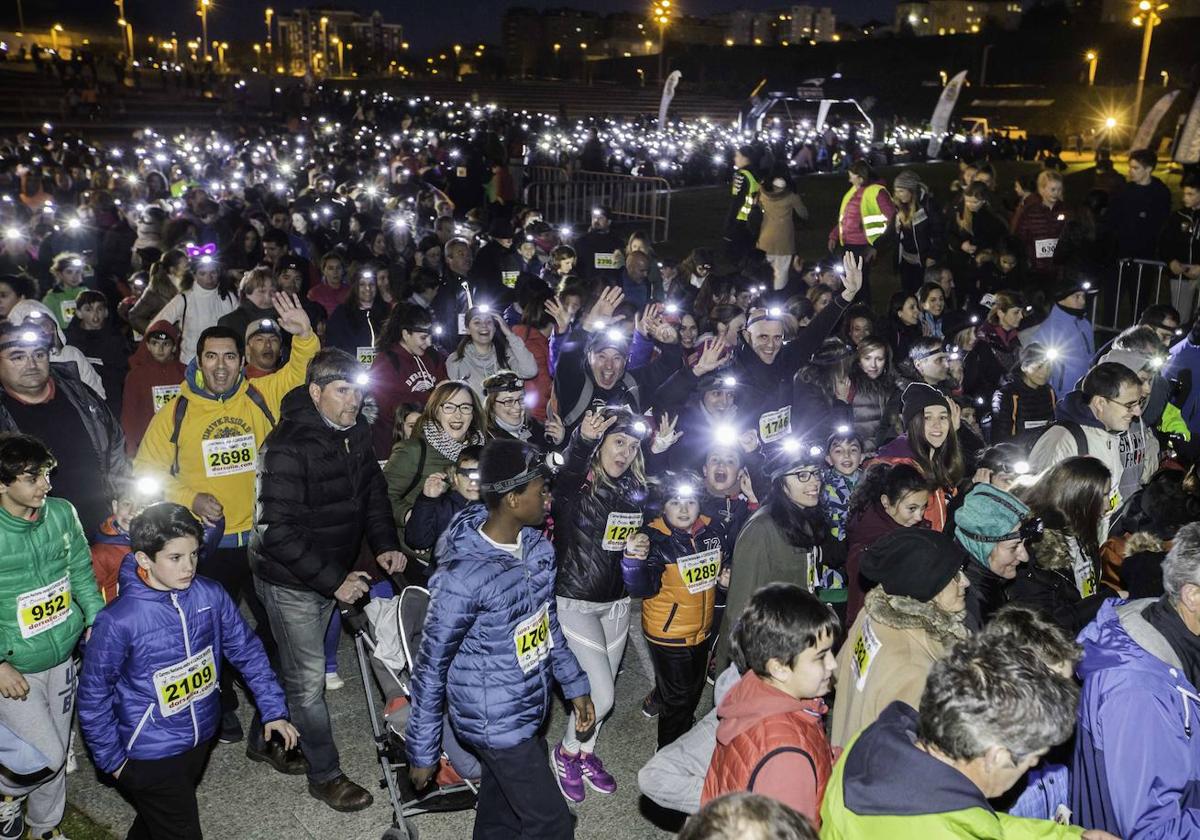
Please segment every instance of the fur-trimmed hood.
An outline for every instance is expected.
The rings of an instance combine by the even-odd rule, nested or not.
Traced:
[[[1073,553],[1071,545],[1072,535],[1064,529],[1045,528],[1034,553],[1035,564],[1042,569],[1051,570],[1070,570],[1073,565]]]
[[[1169,550],[1166,542],[1152,533],[1142,531],[1130,535],[1125,541],[1123,554],[1126,558],[1142,552],[1164,553]]]
[[[864,609],[872,620],[899,630],[923,630],[944,646],[949,647],[956,641],[967,638],[969,632],[965,624],[966,612],[950,613],[942,609],[932,601],[924,602],[905,596],[888,595],[880,586],[867,593],[864,604]]]

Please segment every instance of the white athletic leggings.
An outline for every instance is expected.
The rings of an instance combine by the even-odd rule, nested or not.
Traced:
[[[595,731],[589,741],[581,742],[576,736],[574,711],[570,714],[562,742],[564,749],[573,753],[584,752],[593,753],[601,724],[613,707],[616,676],[623,656],[630,624],[630,597],[612,602],[594,602],[561,597],[557,597],[558,620],[569,647],[588,677],[597,723]]]

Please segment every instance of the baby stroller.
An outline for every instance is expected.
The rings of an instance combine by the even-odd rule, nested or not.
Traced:
[[[446,752],[441,753],[443,770],[437,775],[440,780],[449,775],[453,780],[442,783],[434,783],[424,792],[415,791],[409,779],[407,759],[402,734],[409,707],[404,705],[399,714],[386,721],[371,684],[373,672],[383,683],[387,677],[394,681],[405,698],[410,697],[410,684],[412,669],[419,646],[429,602],[429,591],[419,586],[405,586],[398,597],[380,603],[384,609],[373,612],[376,620],[395,622],[405,667],[396,669],[394,660],[384,661],[377,653],[377,643],[365,610],[355,607],[342,609],[343,622],[353,637],[377,755],[382,774],[380,787],[387,790],[393,810],[393,826],[383,833],[382,840],[416,840],[418,831],[407,819],[425,813],[458,811],[474,808],[479,788],[470,781],[459,779],[455,773],[446,771],[450,766]],[[379,628],[381,634],[391,628]]]

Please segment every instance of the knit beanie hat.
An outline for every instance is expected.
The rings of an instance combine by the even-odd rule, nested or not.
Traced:
[[[954,516],[955,538],[977,562],[986,566],[993,549],[1002,538],[1018,531],[1031,510],[1024,503],[1009,493],[989,484],[977,484],[965,497],[962,505]]]
[[[906,387],[902,396],[902,419],[906,428],[913,417],[923,412],[926,407],[939,406],[949,409],[946,397],[934,387],[922,382],[914,382]]]
[[[894,188],[899,188],[906,189],[913,193],[915,197],[919,197],[926,188],[918,175],[913,170],[902,170],[895,178],[894,183]]]
[[[1114,363],[1122,365],[1136,374],[1151,365],[1153,356],[1128,349],[1113,349],[1100,358],[1099,363]]]
[[[943,590],[963,567],[966,557],[953,540],[942,533],[925,528],[898,528],[872,544],[862,555],[860,569],[863,575],[878,582],[886,593],[893,596],[903,596],[926,602]]]

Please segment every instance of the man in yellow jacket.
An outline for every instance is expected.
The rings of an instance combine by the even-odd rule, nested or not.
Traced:
[[[134,464],[138,475],[153,475],[162,481],[167,500],[186,506],[208,523],[224,519],[224,534],[218,550],[200,558],[197,573],[218,580],[235,601],[244,596],[248,601],[269,654],[275,650],[267,618],[253,591],[247,553],[255,496],[255,474],[258,449],[278,420],[283,395],[304,382],[307,365],[321,347],[306,312],[294,294],[275,293],[273,303],[281,327],[293,336],[289,362],[276,372],[250,381],[244,375],[244,337],[233,329],[216,325],[205,330],[198,339],[195,359],[188,365],[179,395],[155,414],[141,443]],[[229,682],[222,679],[223,717],[221,739],[224,743],[241,740],[242,732],[233,710],[237,704]]]

